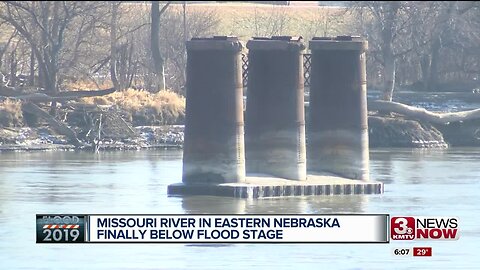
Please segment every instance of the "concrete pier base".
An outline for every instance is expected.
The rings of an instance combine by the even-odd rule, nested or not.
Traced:
[[[265,176],[255,175],[247,176],[244,183],[232,183],[212,184],[208,185],[202,184],[188,184],[180,183],[168,185],[168,195],[200,195],[221,196],[241,198],[267,198],[278,197],[336,195],[355,195],[382,194],[384,190],[383,182],[368,182],[360,180],[354,180],[324,173],[315,173],[313,174],[308,174],[306,181],[296,181],[270,176]]]

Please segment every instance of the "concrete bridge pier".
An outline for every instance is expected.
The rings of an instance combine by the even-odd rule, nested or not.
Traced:
[[[187,81],[186,85],[187,95],[183,158],[183,183],[190,184],[239,183],[245,181],[244,131],[243,108],[243,94],[241,56],[242,45],[236,37],[195,38],[187,42]]]
[[[310,44],[313,53],[311,78],[312,84],[310,99],[309,141],[305,152],[305,133],[303,97],[303,75],[302,54],[304,46],[301,40],[288,37],[276,37],[249,41],[249,82],[245,129],[245,151],[244,147],[241,62],[240,53],[242,46],[236,38],[226,37],[215,37],[187,41],[188,64],[187,69],[187,97],[182,183],[168,185],[168,195],[207,195],[249,198],[378,194],[383,193],[383,183],[368,181],[368,144],[365,75],[365,56],[366,42],[343,37],[326,40],[313,40]],[[247,169],[249,174],[245,176],[245,155],[246,151]],[[309,168],[308,176],[305,168],[306,161]]]
[[[309,123],[307,129],[308,146],[307,151],[309,171],[324,171],[333,173],[348,178],[369,181],[369,157],[368,136],[365,53],[368,45],[366,41],[356,37],[344,36],[333,38],[315,38],[308,43],[312,53],[311,79],[309,110]]]
[[[253,173],[264,174],[292,180],[306,180],[305,118],[304,111],[304,87],[303,64],[303,52],[305,48],[301,38],[285,36],[286,37],[275,37],[269,38],[255,38],[246,44],[249,51],[249,76],[245,120],[246,174]]]

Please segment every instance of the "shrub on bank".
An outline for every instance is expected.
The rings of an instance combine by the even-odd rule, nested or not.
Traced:
[[[106,105],[115,105],[122,111],[123,111],[126,118],[125,120],[136,126],[141,125],[155,125],[176,124],[183,123],[185,112],[185,98],[182,96],[168,90],[160,91],[157,93],[152,93],[142,90],[127,89],[123,91],[118,91],[109,95],[97,97],[82,98],[82,101],[89,104]]]
[[[23,115],[21,106],[21,102],[9,99],[4,99],[6,100],[0,101],[0,126],[3,127],[13,127],[22,126],[23,124]]]

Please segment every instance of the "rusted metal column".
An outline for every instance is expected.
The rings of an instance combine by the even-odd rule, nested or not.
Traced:
[[[244,130],[243,109],[243,96],[241,56],[242,45],[236,37],[224,37],[198,38],[187,41],[187,75],[186,112],[183,159],[183,182],[187,184],[210,184],[234,182],[245,182]]]
[[[307,129],[308,146],[307,151],[309,171],[327,171],[348,178],[369,180],[369,158],[367,116],[366,79],[365,53],[368,43],[358,37],[340,36],[335,38],[314,38],[309,44],[312,55],[311,80],[309,110],[309,121]]]
[[[270,38],[256,38],[246,43],[249,50],[249,70],[245,130],[245,137],[247,173],[267,174],[278,177],[294,180],[306,180],[305,118],[304,113],[303,58],[304,45],[301,38],[287,37],[274,37]]]

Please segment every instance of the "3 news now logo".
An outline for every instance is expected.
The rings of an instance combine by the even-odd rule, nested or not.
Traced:
[[[391,228],[391,239],[395,240],[458,240],[459,236],[459,223],[457,217],[392,217],[390,226]]]

